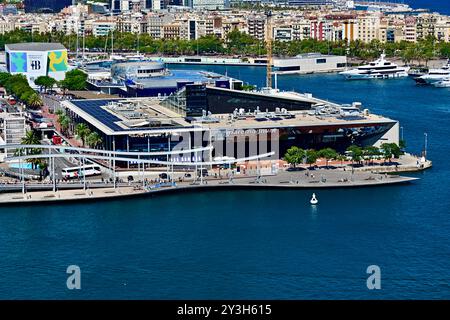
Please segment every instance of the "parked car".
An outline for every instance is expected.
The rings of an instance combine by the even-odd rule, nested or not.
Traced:
[[[161,173],[160,175],[159,173],[159,178],[165,180],[170,180],[170,176],[166,173]]]

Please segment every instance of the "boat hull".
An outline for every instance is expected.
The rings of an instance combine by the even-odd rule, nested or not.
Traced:
[[[450,76],[450,75],[444,76],[431,76],[427,75],[429,76],[422,76],[415,79],[416,82],[422,84],[435,84],[435,83],[443,81],[449,78]]]
[[[433,84],[435,87],[442,88],[450,88],[450,80],[445,80],[447,81],[440,81],[436,82]]]
[[[391,79],[408,77],[409,76],[407,72],[406,71],[404,72],[400,72],[393,74],[375,74],[377,73],[371,74],[360,74],[344,73],[346,72],[340,73],[340,74],[346,78],[348,80],[363,80],[384,79]]]

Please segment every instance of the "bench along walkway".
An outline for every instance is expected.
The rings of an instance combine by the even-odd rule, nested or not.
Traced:
[[[286,188],[312,189],[321,188],[344,188],[377,186],[399,184],[412,182],[419,179],[395,175],[377,174],[367,172],[332,170],[315,170],[313,171],[283,171],[276,175],[259,177],[237,176],[230,178],[221,178],[209,177],[204,179],[203,183],[190,181],[171,183],[149,184],[144,188],[140,182],[130,185],[121,185],[115,189],[107,187],[90,188],[86,190],[82,188],[66,189],[61,185],[56,192],[50,190],[21,192],[21,184],[16,185],[19,190],[13,192],[0,192],[0,204],[22,204],[42,202],[69,201],[75,201],[97,199],[105,199],[140,196],[165,192],[185,191],[199,189],[251,188],[255,189]],[[5,191],[12,186],[0,186],[0,191]]]

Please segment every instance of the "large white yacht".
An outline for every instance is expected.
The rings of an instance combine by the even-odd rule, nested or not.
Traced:
[[[385,54],[383,53],[380,58],[374,61],[369,64],[361,66],[357,68],[345,71],[338,73],[344,76],[348,79],[384,79],[406,77],[408,76],[409,67],[401,67],[385,59]]]
[[[416,82],[424,84],[432,84],[450,78],[450,59],[449,59],[446,64],[442,67],[438,69],[430,69],[428,73],[419,77],[415,78]]]

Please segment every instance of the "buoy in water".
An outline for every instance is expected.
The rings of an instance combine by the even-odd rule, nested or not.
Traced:
[[[313,205],[318,204],[318,201],[315,194],[314,192],[310,201],[311,204]]]

